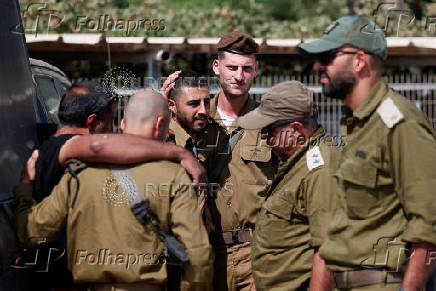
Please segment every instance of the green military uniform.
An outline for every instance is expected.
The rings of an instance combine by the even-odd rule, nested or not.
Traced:
[[[336,203],[336,185],[330,165],[335,158],[334,154],[337,145],[330,142],[331,138],[326,135],[324,130],[321,126],[313,135],[309,143],[299,149],[288,159],[280,162],[269,196],[262,206],[261,211],[257,218],[252,251],[253,264],[252,269],[257,290],[301,290],[308,285],[311,274],[314,249],[320,247],[325,237],[328,224]]]
[[[227,281],[227,286],[234,286],[234,281],[247,282],[252,281],[251,272],[251,233],[254,228],[259,208],[266,197],[275,171],[275,167],[272,158],[271,150],[261,138],[260,130],[245,130],[242,137],[234,148],[228,165],[224,168],[219,179],[220,188],[215,201],[219,217],[215,217],[215,221],[220,225],[223,236],[223,241],[227,243],[228,247],[222,244],[216,252],[215,269],[215,289],[224,290]],[[227,130],[217,110],[218,96],[211,100],[210,114],[229,134],[239,126],[235,120],[231,127]],[[241,116],[256,108],[255,102],[249,98],[239,114]],[[231,243],[234,237],[238,240],[235,245]],[[237,232],[242,230],[241,235]]]
[[[241,139],[236,145],[232,152],[232,156],[227,166],[222,172],[219,183],[222,187],[218,193],[216,200],[217,207],[220,213],[222,229],[224,232],[236,230],[254,228],[257,213],[260,206],[265,199],[275,171],[274,165],[272,162],[272,157],[271,150],[261,138],[260,130],[245,130]],[[229,134],[238,127],[236,119],[228,130],[217,111],[218,96],[211,100],[210,114],[226,131]],[[256,108],[255,102],[249,98],[241,111],[239,115],[241,116]]]
[[[19,238],[24,245],[34,246],[43,241],[49,241],[57,237],[66,226],[68,263],[76,282],[101,283],[142,283],[161,288],[165,285],[167,275],[163,253],[164,246],[149,223],[141,225],[130,210],[131,205],[109,169],[96,165],[82,170],[78,175],[80,186],[76,199],[75,193],[77,184],[70,174],[66,174],[48,197],[40,203],[33,206],[32,193],[17,189],[16,198],[17,209],[16,213]],[[181,286],[181,290],[210,290],[212,277],[212,253],[197,205],[198,201],[185,170],[178,164],[164,161],[139,164],[128,169],[137,183],[140,193],[149,199],[151,209],[157,214],[161,227],[167,232],[172,232],[184,246],[189,256],[189,263],[185,267]]]
[[[169,127],[169,132],[166,141],[183,147],[194,154],[200,162],[208,171],[213,169],[217,159],[219,150],[222,146],[226,137],[226,132],[221,128],[219,124],[212,119],[210,119],[203,132],[196,135],[195,138],[191,137],[174,119],[171,119]]]
[[[341,160],[335,175],[339,182],[340,196],[339,205],[328,232],[328,238],[320,249],[320,255],[324,258],[329,269],[336,271],[367,269],[381,269],[400,273],[404,272],[408,257],[407,249],[411,243],[427,242],[435,244],[436,240],[436,205],[433,192],[436,187],[436,173],[433,168],[436,163],[436,138],[431,125],[422,112],[400,95],[395,93],[381,80],[366,97],[354,112],[346,110],[346,115],[341,121],[341,128],[347,146],[342,148]],[[372,286],[374,290],[378,290],[378,286]]]
[[[184,147],[195,155],[203,166],[210,172],[213,170],[219,157],[219,151],[222,148],[226,138],[226,132],[219,124],[212,119],[210,119],[203,132],[196,135],[195,138],[191,137],[173,118],[170,122],[169,130],[166,141]],[[205,207],[206,199],[206,192],[204,187],[199,187],[199,202],[200,210],[202,213],[205,225],[210,237],[210,242],[214,247],[217,243],[219,223],[216,216],[217,210],[212,200],[208,200],[208,207]]]

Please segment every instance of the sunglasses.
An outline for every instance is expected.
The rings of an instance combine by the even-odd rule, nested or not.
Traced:
[[[315,58],[319,61],[321,65],[326,66],[330,64],[333,60],[339,53],[344,54],[355,54],[359,51],[346,51],[336,50],[333,50],[315,55]]]

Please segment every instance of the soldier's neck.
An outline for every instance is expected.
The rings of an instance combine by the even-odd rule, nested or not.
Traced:
[[[238,117],[244,106],[247,101],[248,97],[248,93],[244,95],[238,96],[227,96],[222,89],[220,92],[218,96],[218,100],[217,107],[226,115],[232,117]]]
[[[85,135],[89,134],[89,130],[88,128],[84,128],[66,127],[59,127],[54,135],[55,136],[57,136],[65,134],[78,134]]]
[[[354,112],[358,107],[365,99],[376,85],[377,85],[381,78],[381,77],[377,75],[378,76],[357,80],[356,83],[353,89],[344,100],[344,105],[348,107],[350,110]]]

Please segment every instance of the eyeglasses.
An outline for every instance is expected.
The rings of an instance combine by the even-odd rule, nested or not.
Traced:
[[[339,53],[344,54],[355,54],[359,51],[346,51],[336,50],[332,50],[327,52],[318,54],[314,57],[320,62],[321,65],[326,66],[330,64],[333,60]]]

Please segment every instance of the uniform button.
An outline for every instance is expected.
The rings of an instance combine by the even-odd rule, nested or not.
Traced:
[[[229,199],[227,202],[227,206],[229,206],[230,207],[232,203],[231,202]]]

